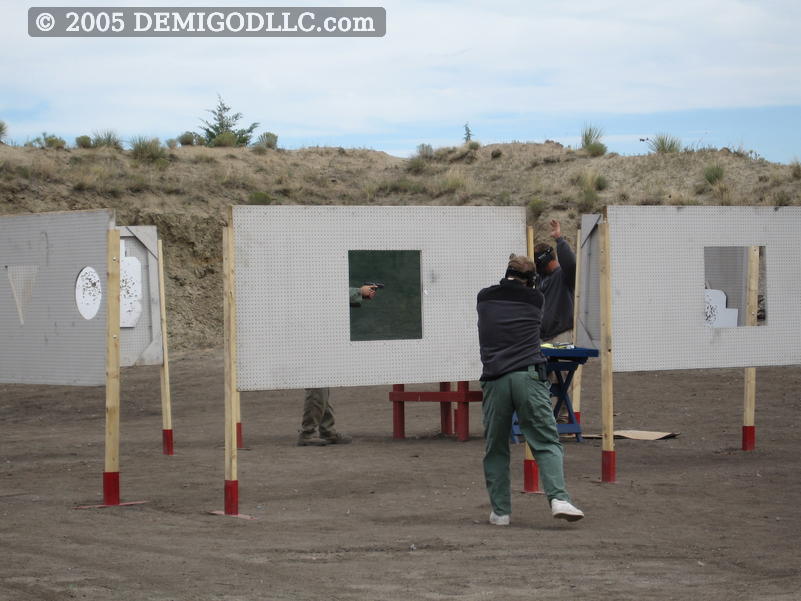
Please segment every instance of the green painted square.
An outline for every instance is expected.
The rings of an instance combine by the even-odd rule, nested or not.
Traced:
[[[380,283],[384,285],[372,300],[362,300],[361,305],[350,307],[350,341],[417,339],[422,339],[422,306],[420,258],[420,250],[349,250],[348,254],[349,272],[349,287],[358,288],[367,283]]]

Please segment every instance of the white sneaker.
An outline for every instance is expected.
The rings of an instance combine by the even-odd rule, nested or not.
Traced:
[[[493,510],[490,515],[489,519],[489,523],[498,526],[508,526],[510,523],[510,515],[496,515]]]
[[[551,499],[551,508],[553,517],[559,519],[564,519],[568,521],[576,521],[581,519],[584,517],[584,513],[569,502],[567,501],[556,499]]]

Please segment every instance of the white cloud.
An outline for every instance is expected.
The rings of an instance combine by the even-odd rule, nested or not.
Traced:
[[[0,117],[43,103],[46,108],[19,124],[38,130],[83,132],[108,127],[130,133],[173,132],[194,128],[216,102],[216,92],[250,121],[285,135],[325,135],[378,132],[413,124],[463,123],[480,115],[603,112],[648,112],[672,110],[801,104],[801,39],[796,30],[801,10],[794,2],[673,1],[669,3],[614,2],[415,2],[395,0],[381,3],[387,8],[388,36],[377,39],[30,39],[25,28],[27,5],[4,1],[0,50],[5,58],[0,66]]]

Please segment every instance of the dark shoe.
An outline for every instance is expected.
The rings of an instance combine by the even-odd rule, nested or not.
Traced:
[[[352,442],[352,438],[348,435],[337,432],[336,433],[321,437],[325,442],[327,444],[349,444]]]
[[[329,443],[326,440],[319,437],[315,433],[311,433],[301,432],[298,437],[297,446],[324,446]]]

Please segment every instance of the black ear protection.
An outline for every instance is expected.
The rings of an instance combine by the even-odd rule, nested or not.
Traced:
[[[545,274],[545,271],[548,265],[553,259],[553,251],[552,247],[548,247],[548,248],[536,254],[534,259],[537,271],[541,274]]]
[[[530,288],[534,288],[536,280],[536,274],[534,271],[524,272],[519,271],[510,267],[506,269],[505,277],[512,277],[519,278],[525,280],[526,286]]]

